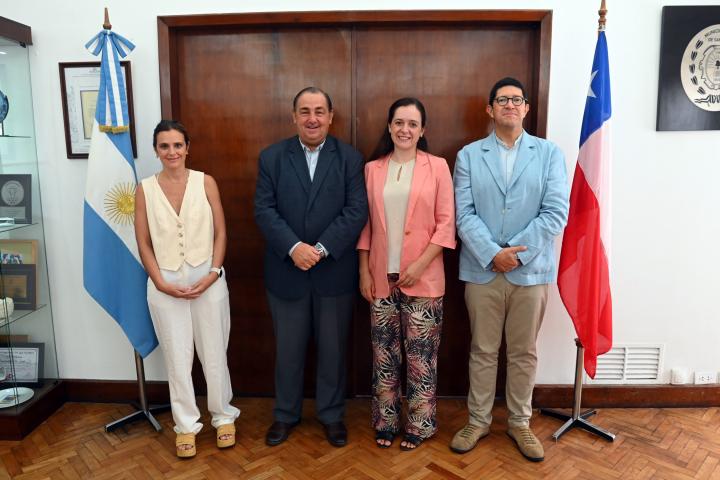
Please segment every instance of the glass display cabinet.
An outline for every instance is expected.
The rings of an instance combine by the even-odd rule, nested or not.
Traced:
[[[34,126],[29,57],[32,40],[30,27],[0,17],[0,439],[21,439],[57,409],[65,399],[59,379],[47,270],[45,242]]]

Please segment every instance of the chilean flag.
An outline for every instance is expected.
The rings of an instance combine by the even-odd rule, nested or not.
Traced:
[[[610,130],[611,106],[610,83],[607,46],[605,32],[600,31],[598,37],[581,131],[579,152],[571,191],[569,218],[564,234],[559,265],[558,286],[562,300],[574,324],[577,335],[584,349],[584,368],[591,378],[595,378],[597,357],[612,348],[612,303],[609,277],[611,200],[610,195]]]

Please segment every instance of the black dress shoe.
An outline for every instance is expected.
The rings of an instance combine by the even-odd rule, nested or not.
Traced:
[[[266,444],[270,446],[276,446],[284,442],[288,438],[291,431],[299,422],[290,423],[275,421],[270,427],[267,432],[266,437]]]
[[[327,440],[332,446],[339,447],[344,447],[347,443],[347,430],[345,424],[341,421],[328,424],[324,424],[325,431]]]

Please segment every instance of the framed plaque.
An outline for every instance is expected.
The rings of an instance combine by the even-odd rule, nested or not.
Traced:
[[[71,159],[87,159],[89,154],[91,136],[100,82],[100,62],[61,62],[59,68],[67,157]],[[131,66],[129,61],[120,61],[121,69],[124,76],[128,109],[131,143],[134,158],[137,158],[137,153],[132,95]]]
[[[11,348],[4,346],[0,347],[0,379],[9,382],[13,381],[19,384],[30,386],[41,386],[43,377],[44,347],[44,343],[14,343]]]
[[[0,217],[13,218],[15,223],[24,224],[32,223],[32,206],[31,183],[32,178],[30,174],[0,174]]]
[[[9,297],[13,299],[15,310],[34,310],[37,308],[36,285],[36,265],[32,264],[0,264],[0,298]]]
[[[720,6],[663,6],[662,17],[657,118],[656,131],[720,130]]]

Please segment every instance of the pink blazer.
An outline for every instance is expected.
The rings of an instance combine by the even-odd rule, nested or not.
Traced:
[[[402,247],[400,270],[404,270],[419,257],[430,243],[454,249],[456,245],[454,196],[452,180],[446,160],[418,150],[411,185],[405,224],[405,235]],[[391,295],[387,278],[387,265],[388,259],[383,194],[388,168],[389,156],[366,163],[365,176],[369,205],[369,219],[360,236],[357,246],[358,250],[369,250],[369,269],[373,279],[376,297],[383,298]],[[402,287],[402,291],[408,296],[437,297],[444,295],[445,283],[443,255],[438,255],[432,260],[417,283],[409,287]]]

